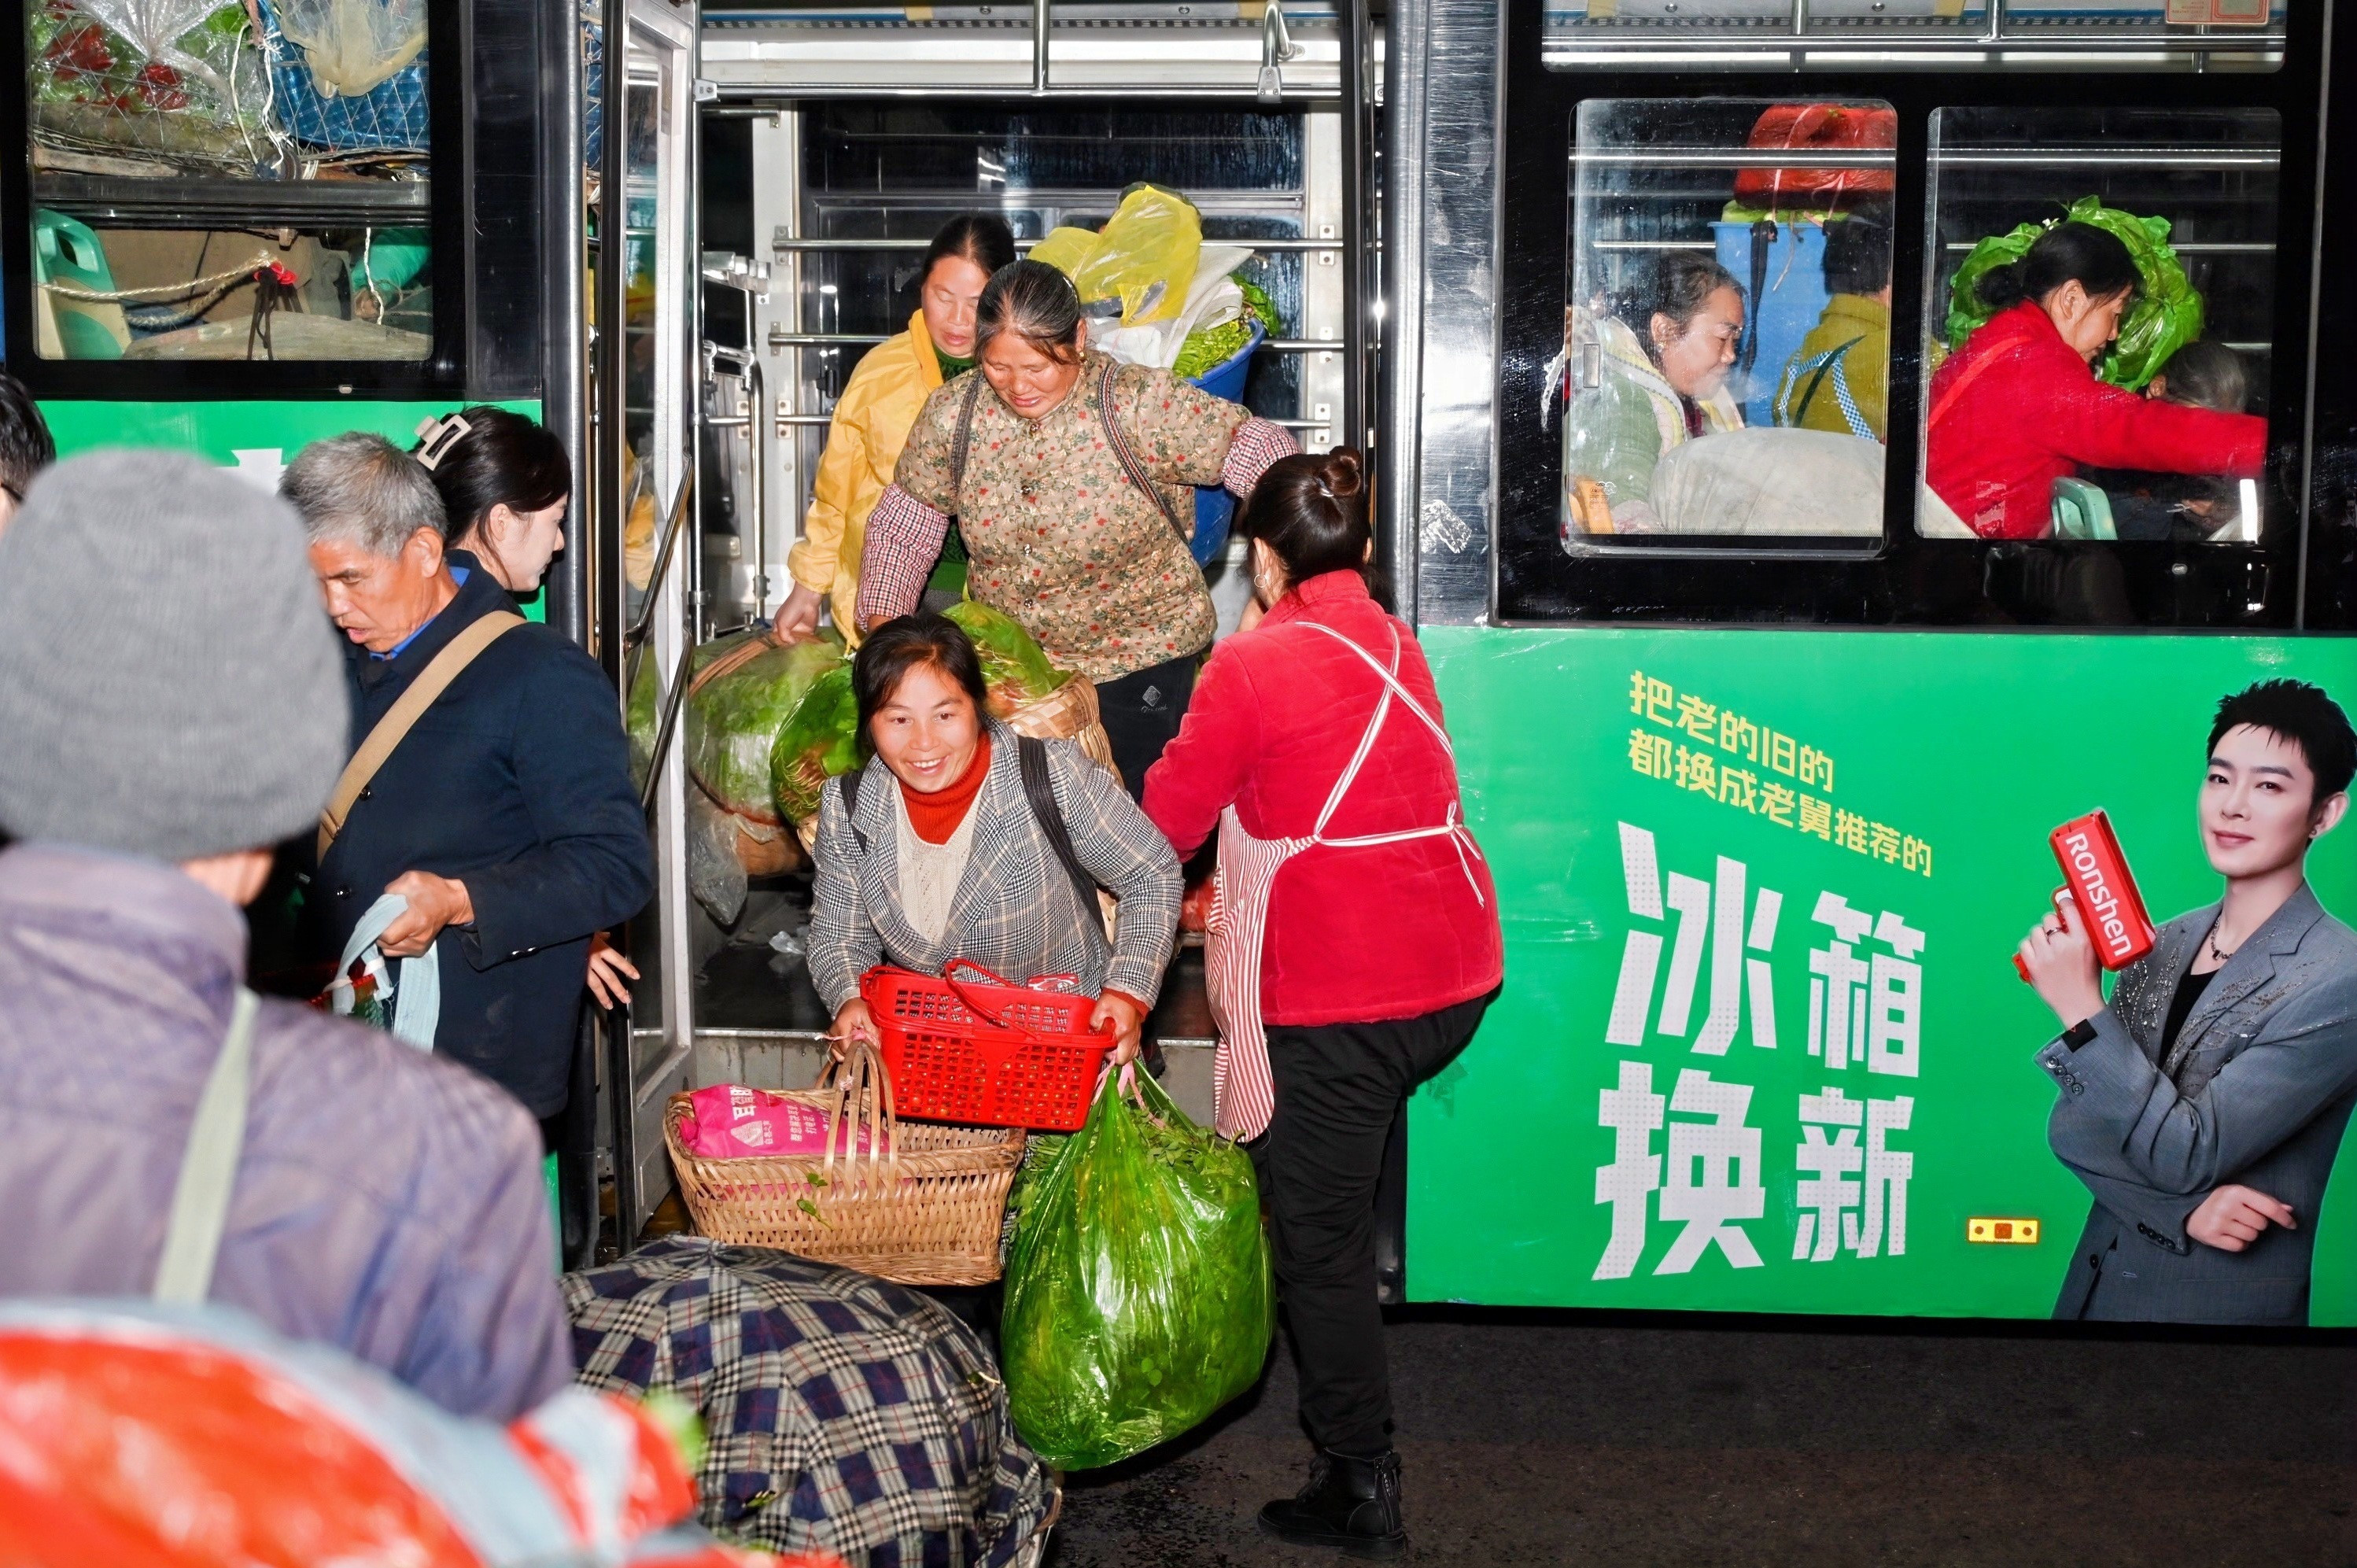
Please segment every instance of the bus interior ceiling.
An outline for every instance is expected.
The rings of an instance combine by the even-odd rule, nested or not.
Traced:
[[[705,277],[702,335],[724,352],[707,357],[699,473],[704,636],[774,613],[791,585],[783,564],[807,510],[832,408],[867,348],[903,328],[916,305],[921,252],[945,220],[977,209],[1004,215],[1021,246],[1060,225],[1100,226],[1132,183],[1151,182],[1181,191],[1200,209],[1206,242],[1260,243],[1243,270],[1275,301],[1286,331],[1254,358],[1243,402],[1318,449],[1343,440],[1347,276],[1361,254],[1345,222],[1353,210],[1369,233],[1377,203],[1345,200],[1346,162],[1332,7],[1290,6],[1290,54],[1275,101],[1254,91],[1270,30],[1262,5],[1073,5],[1054,10],[1055,71],[1082,79],[1042,95],[973,79],[974,57],[1028,33],[1029,8],[936,7],[921,21],[909,12],[705,12],[704,71],[723,88],[702,119],[698,196]],[[810,1081],[822,1067],[826,1011],[809,982],[800,946],[812,899],[807,863],[794,872],[751,877],[742,912],[725,927],[693,902],[694,1079],[791,1088]],[[1196,950],[1176,963],[1148,1032],[1166,1047],[1171,1088],[1209,1114],[1211,1026]],[[831,47],[837,79],[877,81],[874,96],[812,91],[786,73],[818,70],[780,38]],[[1207,568],[1223,628],[1233,628],[1249,589],[1238,540]],[[767,266],[766,292],[715,281],[737,256],[739,276]],[[765,395],[774,439],[758,439],[754,398]],[[748,351],[762,371],[755,387],[733,351]]]

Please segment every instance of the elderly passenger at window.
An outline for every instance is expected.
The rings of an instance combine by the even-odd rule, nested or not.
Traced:
[[[1669,252],[1660,261],[1636,300],[1615,317],[1576,306],[1568,324],[1567,360],[1573,386],[1566,413],[1565,482],[1567,532],[1592,534],[1654,532],[1660,524],[1649,502],[1654,468],[1663,453],[1706,435],[1742,428],[1742,413],[1724,384],[1735,360],[1746,315],[1742,293],[1734,276],[1713,260],[1688,252]]]

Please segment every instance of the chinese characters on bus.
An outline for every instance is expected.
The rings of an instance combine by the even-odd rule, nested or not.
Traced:
[[[1769,1183],[1761,1098],[1749,1052],[1729,1055],[1737,1042],[1777,1053],[1778,936],[1808,951],[1788,984],[1806,974],[1808,1086],[1795,1098],[1789,1186],[1796,1222],[1790,1258],[1799,1263],[1903,1255],[1912,1155],[1891,1140],[1911,1127],[1913,1095],[1878,1092],[1885,1079],[1920,1077],[1924,934],[1896,909],[1866,910],[1835,889],[1820,889],[1801,928],[1784,920],[1783,891],[1756,885],[1746,863],[1717,854],[1709,879],[1663,866],[1654,833],[1625,821],[1618,825],[1629,921],[1604,1038],[1609,1046],[1651,1051],[1668,1042],[1703,1063],[1655,1062],[1628,1056],[1598,1099],[1598,1126],[1613,1134],[1611,1159],[1596,1171],[1595,1202],[1609,1207],[1609,1235],[1592,1278],[1630,1278],[1661,1239],[1650,1227],[1675,1227],[1650,1273],[1689,1273],[1713,1251],[1733,1269],[1760,1268]]]
[[[1630,731],[1629,755],[1631,770],[1849,850],[1929,877],[1932,872],[1932,849],[1927,841],[1833,803],[1836,767],[1832,755],[1637,670],[1631,677],[1630,712],[1641,721]]]

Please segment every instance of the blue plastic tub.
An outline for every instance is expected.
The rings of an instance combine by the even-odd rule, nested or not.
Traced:
[[[427,64],[431,43],[405,68],[359,98],[320,94],[299,47],[284,38],[271,0],[260,0],[264,48],[268,64],[276,113],[288,134],[304,147],[330,152],[426,150],[430,144]]]
[[[1773,404],[1783,368],[1821,317],[1830,299],[1824,279],[1825,231],[1819,223],[1780,221],[1767,261],[1763,298],[1749,299],[1752,242],[1749,223],[1713,222],[1717,261],[1735,275],[1746,295],[1746,313],[1756,319],[1758,347],[1749,378],[1731,372],[1727,388],[1741,406],[1747,425],[1762,426],[1773,424]]]
[[[1189,543],[1190,553],[1199,565],[1207,567],[1225,549],[1235,508],[1235,499],[1221,486],[1196,489],[1195,526]],[[1253,357],[1265,338],[1265,330],[1255,321],[1251,338],[1229,360],[1190,381],[1190,384],[1226,401],[1242,403]]]

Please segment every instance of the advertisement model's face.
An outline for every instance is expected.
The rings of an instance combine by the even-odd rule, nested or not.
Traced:
[[[2348,800],[2338,794],[2319,805],[2315,800],[2316,778],[2299,745],[2264,729],[2242,725],[2221,736],[2209,763],[2200,798],[2199,813],[2204,850],[2213,869],[2230,879],[2261,876],[2298,863],[2312,839],[2337,823]]]

